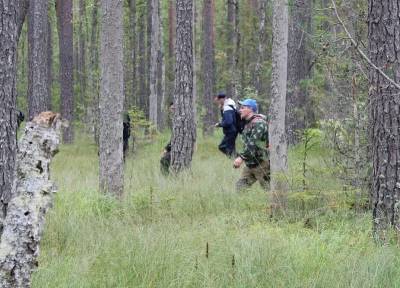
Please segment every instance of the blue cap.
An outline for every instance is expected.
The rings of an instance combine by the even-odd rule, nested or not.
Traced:
[[[247,106],[251,108],[254,111],[252,112],[257,112],[257,108],[258,108],[256,100],[252,99],[244,99],[246,100],[238,101],[239,104],[243,106]]]

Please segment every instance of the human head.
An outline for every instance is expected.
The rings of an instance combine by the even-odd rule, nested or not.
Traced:
[[[219,105],[223,105],[226,98],[226,96],[225,92],[220,92],[215,96],[214,101]]]
[[[174,111],[174,107],[175,109],[174,104],[175,103],[171,102],[170,101],[169,108],[170,113],[173,113]]]
[[[258,106],[256,100],[252,99],[244,99],[246,100],[239,101],[237,102],[241,105],[239,111],[242,119],[249,119],[253,114],[257,112],[258,108]]]

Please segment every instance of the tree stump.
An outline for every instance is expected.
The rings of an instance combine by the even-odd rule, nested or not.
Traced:
[[[11,200],[8,204],[6,215],[2,227],[0,245],[0,287],[31,287],[31,274],[38,264],[37,259],[39,252],[39,245],[44,226],[46,213],[52,205],[55,191],[55,187],[50,180],[50,165],[52,158],[58,151],[58,147],[60,143],[61,129],[63,125],[59,115],[52,112],[43,112],[27,123],[23,136],[18,145],[18,149],[15,181]]]

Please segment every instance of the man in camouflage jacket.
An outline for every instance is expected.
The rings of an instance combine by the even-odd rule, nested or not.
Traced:
[[[268,126],[265,116],[256,113],[257,111],[257,102],[252,99],[246,99],[243,101],[239,101],[241,118],[246,120],[246,124],[242,133],[242,139],[244,143],[244,147],[243,150],[235,160],[234,163],[234,168],[240,168],[243,162],[246,164],[239,179],[236,184],[236,190],[242,190],[249,187],[257,181],[258,181],[264,189],[267,189],[270,178],[270,169],[268,147]]]

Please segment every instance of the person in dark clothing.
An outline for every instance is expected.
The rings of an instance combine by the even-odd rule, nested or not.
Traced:
[[[23,121],[24,121],[25,117],[22,111],[18,110],[16,110],[17,116],[17,124],[18,130],[20,126]]]
[[[131,125],[130,121],[131,121],[129,114],[126,112],[125,111],[123,118],[123,156],[125,161],[129,146],[129,140],[131,133]]]
[[[171,141],[169,141],[169,142],[164,148],[164,150],[162,156],[160,160],[160,169],[163,175],[167,175],[169,174],[169,170],[171,159]],[[169,110],[171,115],[172,115],[174,111],[174,106],[172,101],[170,104]]]
[[[221,113],[221,117],[222,117],[220,122],[215,124],[216,127],[222,127],[224,136],[221,142],[218,147],[221,152],[225,154],[229,157],[235,157],[236,155],[235,143],[238,132],[236,126],[236,105],[234,101],[230,98],[226,97],[225,93],[221,92],[216,96],[215,101],[219,105]]]

